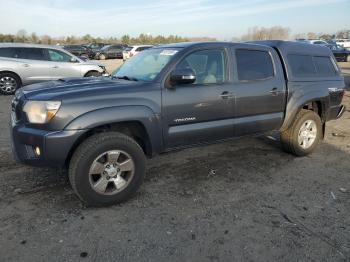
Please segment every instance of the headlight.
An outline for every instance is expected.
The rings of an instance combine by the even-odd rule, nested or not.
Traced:
[[[39,124],[43,124],[49,122],[55,115],[59,109],[62,102],[58,101],[27,101],[24,106],[23,111],[26,112],[28,119],[30,123]]]

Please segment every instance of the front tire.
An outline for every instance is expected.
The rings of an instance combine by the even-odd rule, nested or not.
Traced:
[[[101,73],[100,73],[96,71],[88,71],[90,72],[86,73],[85,77],[97,77],[101,76]]]
[[[99,56],[99,60],[105,60],[106,58],[107,57],[103,54],[100,54]]]
[[[350,55],[348,55],[346,59],[346,62],[350,62]]]
[[[282,146],[285,151],[293,154],[297,156],[305,156],[313,152],[320,140],[322,133],[322,123],[320,118],[318,114],[313,111],[307,110],[302,109],[297,115],[292,124],[289,128],[281,133],[281,140]]]
[[[88,206],[107,206],[123,202],[132,197],[137,191],[141,185],[144,179],[146,161],[144,153],[141,147],[131,138],[123,134],[115,132],[107,132],[91,136],[79,146],[74,153],[71,159],[69,167],[69,179],[73,189],[80,199]]]
[[[21,82],[20,78],[16,75],[12,73],[0,73],[0,93],[4,95],[13,95],[17,89],[21,87]]]

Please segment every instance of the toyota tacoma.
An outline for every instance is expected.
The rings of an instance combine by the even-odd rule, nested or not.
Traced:
[[[104,206],[118,203],[127,200],[138,190],[145,176],[146,160],[161,153],[190,146],[215,142],[248,135],[262,134],[271,131],[279,131],[283,149],[297,156],[304,156],[312,152],[324,135],[326,122],[340,117],[344,111],[342,101],[345,86],[343,78],[330,48],[286,41],[259,41],[247,43],[222,43],[218,42],[182,43],[159,46],[146,50],[126,62],[109,77],[87,78],[70,78],[27,86],[17,90],[12,103],[11,127],[13,152],[17,160],[27,165],[67,167],[71,184],[78,197],[87,205]]]

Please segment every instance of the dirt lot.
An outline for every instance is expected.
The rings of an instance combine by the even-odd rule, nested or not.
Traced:
[[[148,161],[147,180],[136,197],[124,204],[108,208],[95,209],[83,207],[70,188],[65,170],[31,168],[16,164],[11,156],[8,129],[10,97],[0,96],[0,261],[7,261],[300,261],[350,261],[350,110],[345,113],[341,120],[329,122],[326,139],[310,157],[296,158],[281,151],[278,143],[267,138],[245,138],[220,144],[186,150],[157,157]],[[345,96],[345,102],[350,109],[350,91]],[[350,63],[341,65],[350,71]]]

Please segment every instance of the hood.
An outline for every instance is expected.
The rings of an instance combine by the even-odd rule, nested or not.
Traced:
[[[108,94],[108,93],[123,92],[130,92],[130,89],[139,88],[144,85],[146,85],[149,83],[142,82],[130,81],[119,79],[112,79],[108,77],[86,77],[82,78],[67,78],[55,81],[46,82],[35,84],[30,85],[20,88],[25,97],[30,100],[60,100],[71,97],[82,96],[89,96],[103,93]]]

